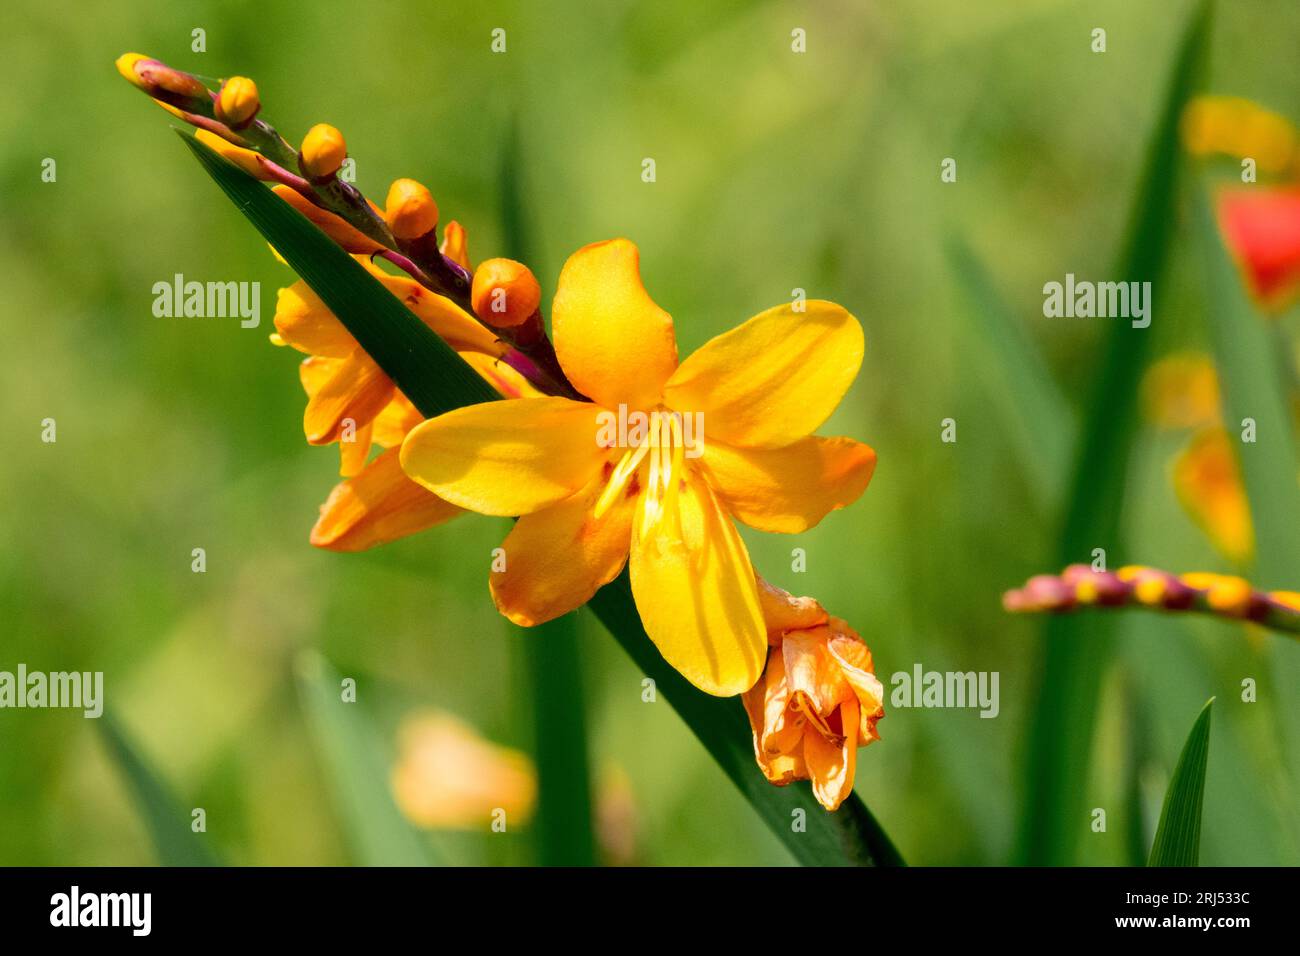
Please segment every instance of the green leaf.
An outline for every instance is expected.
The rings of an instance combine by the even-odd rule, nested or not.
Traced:
[[[1198,862],[1204,787],[1207,766],[1212,703],[1213,697],[1204,706],[1190,732],[1167,790],[1147,866],[1196,866]]]
[[[1103,618],[1083,615],[1050,616],[1045,623],[1045,648],[1035,713],[1030,719],[1020,846],[1020,860],[1033,865],[1071,864],[1082,818],[1099,690],[1112,643],[1111,624]],[[1138,425],[1137,395],[1152,336],[1152,328],[1135,328],[1121,318],[1113,320],[1088,406],[1089,414],[1076,449],[1073,479],[1069,488],[1058,565],[1091,560],[1092,549],[1102,547],[1113,561],[1124,553],[1119,529],[1131,454]],[[1198,3],[1184,30],[1165,102],[1148,150],[1131,211],[1126,244],[1114,271],[1115,280],[1151,282],[1157,288],[1176,220],[1176,172],[1180,166],[1179,119],[1195,85],[1207,45],[1210,2]]]
[[[1000,406],[1000,420],[1006,422],[1040,507],[1056,507],[1068,478],[1076,423],[1073,414],[1034,345],[998,293],[990,275],[963,238],[956,236],[946,246],[947,261],[954,274],[964,307],[958,311],[967,323],[963,347],[982,354],[984,367],[1001,369],[1005,374],[984,391],[983,400]]]
[[[337,245],[256,180],[192,138],[183,139],[222,190],[319,296],[422,413],[429,417],[460,406],[498,397],[464,362]],[[632,600],[626,573],[598,593],[590,605],[605,626],[659,688],[751,804],[799,862],[824,865],[901,864],[901,857],[856,794],[834,814],[825,813],[814,801],[806,784],[777,789],[767,782],[755,764],[750,730],[740,700],[712,698],[691,686],[665,663],[644,631]],[[794,810],[806,810],[806,831],[796,832]]]
[[[428,866],[436,863],[426,838],[402,817],[391,794],[387,744],[371,722],[361,704],[342,700],[341,676],[318,654],[307,652],[298,661],[297,676],[305,713],[332,786],[349,842],[363,866]]]
[[[203,834],[196,833],[191,829],[192,819],[190,813],[182,809],[165,783],[138,752],[116,720],[106,713],[97,722],[107,747],[128,785],[155,847],[159,862],[166,866],[206,867],[217,866],[221,863],[208,847]]]

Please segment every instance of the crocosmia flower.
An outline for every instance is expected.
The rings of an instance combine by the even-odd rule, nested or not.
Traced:
[[[766,667],[761,681],[742,696],[753,733],[756,760],[767,778],[778,786],[810,778],[815,797],[826,809],[834,812],[853,790],[857,750],[879,739],[875,724],[883,715],[883,687],[874,674],[871,652],[859,636],[845,621],[832,617],[812,598],[797,598],[760,580],[759,589],[770,645]]]
[[[415,427],[402,446],[402,465],[412,478],[456,506],[488,515],[522,516],[505,541],[506,570],[492,573],[490,587],[501,613],[527,627],[577,609],[628,564],[636,605],[647,632],[668,662],[699,688],[714,695],[731,696],[752,687],[766,662],[766,633],[750,558],[731,518],[770,532],[799,532],[859,497],[874,470],[875,452],[858,441],[812,435],[835,409],[860,368],[865,341],[858,321],[838,305],[817,300],[770,309],[712,340],[679,365],[672,318],[651,299],[641,283],[637,248],[621,238],[587,246],[570,257],[559,279],[552,310],[555,353],[571,384],[590,402],[548,396],[487,403],[458,409]]]
[[[1225,242],[1237,262],[1249,291],[1265,307],[1277,309],[1292,301],[1300,284],[1300,188],[1249,187],[1227,190],[1218,199],[1218,215]]]

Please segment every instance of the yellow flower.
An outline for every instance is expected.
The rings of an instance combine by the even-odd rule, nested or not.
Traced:
[[[768,310],[709,342],[679,366],[672,318],[654,303],[641,284],[636,246],[620,238],[587,246],[570,257],[561,274],[553,305],[555,353],[570,381],[591,403],[553,397],[487,403],[459,409],[415,427],[402,447],[402,464],[408,475],[457,506],[489,515],[522,516],[505,541],[506,570],[491,575],[491,589],[500,612],[524,627],[544,622],[579,607],[629,563],[633,593],[645,629],[667,661],[700,689],[724,697],[752,687],[764,667],[766,638],[750,557],[729,515],[761,530],[798,533],[859,497],[876,464],[873,449],[854,440],[811,435],[835,409],[861,365],[864,333],[856,319],[834,303],[810,300],[802,313],[788,304]]]
[[[1296,168],[1298,138],[1296,128],[1284,117],[1244,98],[1207,95],[1193,98],[1182,116],[1182,132],[1185,148],[1194,155],[1201,156],[1216,154],[1254,159],[1259,169],[1266,172],[1285,173]]]
[[[390,780],[398,807],[415,825],[432,829],[488,829],[497,811],[505,811],[508,826],[528,822],[534,810],[537,788],[535,770],[526,754],[485,741],[471,726],[448,714],[431,710],[406,718],[398,733],[399,755]]]
[[[328,444],[338,440],[345,427],[361,431],[392,401],[396,387],[306,283],[301,281],[279,291],[274,321],[280,341],[310,355],[336,360],[328,365],[330,375],[309,391],[310,399],[304,415],[304,431],[311,444]],[[478,352],[496,358],[504,353],[504,346],[474,318],[443,296],[433,293],[408,277],[389,275],[364,256],[357,256],[356,260],[459,353]]]
[[[837,809],[853,790],[857,749],[879,739],[875,723],[884,716],[882,685],[874,675],[872,655],[857,633],[843,621],[829,616],[812,598],[797,598],[759,579],[759,589],[771,647],[762,680],[742,696],[752,729],[757,762],[769,781],[781,787],[797,780],[810,779],[816,799],[829,811]]]
[[[1208,536],[1217,550],[1234,563],[1240,564],[1249,560],[1254,550],[1253,526],[1249,504],[1242,482],[1236,456],[1227,432],[1223,428],[1211,426],[1195,433],[1187,446],[1174,460],[1173,481],[1178,497],[1184,508]]]
[[[1144,375],[1142,383],[1143,404],[1148,419],[1162,428],[1185,428],[1216,424],[1220,421],[1220,391],[1215,364],[1209,356],[1194,352],[1182,352],[1167,356],[1154,363]]]

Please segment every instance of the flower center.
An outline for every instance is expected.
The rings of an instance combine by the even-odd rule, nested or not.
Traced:
[[[681,416],[676,412],[660,407],[650,413],[646,435],[640,443],[626,451],[611,473],[605,488],[595,507],[595,517],[600,519],[624,491],[635,474],[644,468],[648,470],[648,477],[640,483],[644,493],[645,522],[652,525],[664,512],[672,510],[683,474],[686,444]]]

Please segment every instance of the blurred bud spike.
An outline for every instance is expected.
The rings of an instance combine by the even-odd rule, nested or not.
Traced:
[[[1179,575],[1144,566],[1127,566],[1114,573],[1093,571],[1085,565],[1070,565],[1060,576],[1037,575],[1029,579],[1023,588],[1006,592],[1003,596],[1003,608],[1012,613],[1067,612],[1086,607],[1137,607],[1176,612],[1193,611],[1224,618],[1249,621],[1283,633],[1300,635],[1300,593],[1289,591],[1259,592],[1241,577],[1202,572]]]
[[[347,157],[346,143],[341,133],[334,127],[328,124],[317,124],[311,128],[302,142],[301,153],[301,163],[304,174],[310,179],[317,182],[329,179],[334,176]]]
[[[259,110],[261,105],[256,84],[250,78],[237,76],[226,80],[222,87],[217,100],[217,118],[233,129],[239,129],[251,122]]]
[[[410,240],[424,236],[436,227],[440,213],[433,197],[427,188],[415,180],[403,178],[393,182],[387,195],[385,217],[393,234],[399,239]]]

